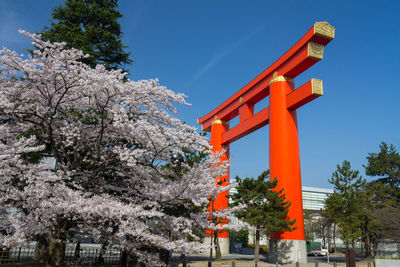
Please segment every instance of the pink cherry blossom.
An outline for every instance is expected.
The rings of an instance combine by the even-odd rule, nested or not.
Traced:
[[[85,56],[81,51],[74,49],[64,49],[65,43],[52,43],[41,40],[39,35],[20,32],[31,40],[36,48],[30,56],[25,58],[4,47],[0,52],[0,205],[7,210],[0,222],[0,227],[8,233],[0,237],[0,246],[10,246],[19,242],[25,242],[38,235],[46,236],[51,242],[66,242],[65,235],[68,229],[76,227],[90,234],[99,242],[119,245],[151,266],[160,265],[158,257],[141,249],[146,246],[182,253],[190,253],[203,250],[206,246],[194,233],[202,233],[206,227],[219,227],[207,224],[208,212],[177,216],[165,212],[170,207],[190,204],[200,207],[206,206],[208,196],[228,189],[223,187],[216,188],[214,180],[226,172],[229,163],[219,163],[219,155],[213,154],[207,140],[199,135],[194,127],[187,125],[177,118],[176,104],[188,105],[183,94],[176,93],[161,85],[157,79],[135,81],[129,80],[121,70],[107,70],[100,64],[94,70],[78,60]],[[180,162],[186,170],[181,176],[163,166],[176,164],[173,157],[184,156],[183,148],[208,153],[207,159],[192,165]],[[37,158],[54,157],[58,168],[51,168]],[[232,212],[222,211],[217,215],[223,217]],[[188,234],[195,238],[194,243],[187,240]]]

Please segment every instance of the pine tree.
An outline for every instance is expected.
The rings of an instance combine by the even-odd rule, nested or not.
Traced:
[[[123,16],[118,10],[118,0],[65,0],[64,6],[59,6],[54,9],[52,13],[53,20],[50,27],[45,27],[41,34],[43,39],[53,42],[66,42],[66,48],[75,48],[81,50],[86,54],[90,54],[88,58],[81,60],[93,68],[98,64],[103,64],[108,69],[117,69],[133,62],[129,57],[130,53],[125,51],[126,46],[122,44],[121,35],[122,37],[121,26],[117,20]]]
[[[365,167],[367,175],[379,177],[375,180],[370,182],[366,185],[366,190],[368,190],[368,194],[371,198],[372,204],[372,217],[376,222],[375,232],[378,239],[379,238],[400,239],[400,234],[398,223],[393,223],[394,221],[398,221],[400,208],[400,156],[393,144],[389,145],[384,142],[379,145],[380,151],[377,153],[370,153],[367,157],[368,163]]]
[[[381,150],[377,153],[370,153],[367,157],[368,163],[365,167],[367,176],[377,176],[379,177],[376,181],[381,183],[389,188],[392,188],[391,193],[393,197],[397,197],[399,203],[400,201],[400,155],[392,143],[390,146],[383,142],[379,146]]]
[[[278,182],[276,178],[272,181],[269,181],[269,170],[263,172],[257,179],[249,178],[240,179],[239,177],[236,177],[237,185],[237,193],[232,194],[233,205],[247,204],[247,208],[241,211],[234,213],[237,217],[252,226],[256,227],[256,236],[255,261],[258,262],[259,254],[259,244],[261,231],[262,232],[292,231],[295,220],[290,221],[285,219],[288,213],[290,202],[286,201],[283,189],[279,191],[272,190],[277,186]]]
[[[329,196],[325,203],[325,209],[323,214],[327,216],[331,221],[339,226],[342,240],[348,245],[350,244],[354,247],[356,239],[362,238],[366,248],[370,247],[366,252],[369,257],[371,244],[373,223],[372,223],[370,210],[371,202],[365,189],[366,180],[360,175],[358,170],[352,170],[350,162],[345,160],[341,165],[337,165],[337,170],[333,173],[329,182],[334,185],[335,192]]]

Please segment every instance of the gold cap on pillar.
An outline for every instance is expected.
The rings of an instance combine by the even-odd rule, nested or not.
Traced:
[[[314,34],[322,37],[328,39],[334,39],[335,33],[335,28],[331,26],[328,22],[324,21],[326,22],[316,22],[314,25]]]
[[[289,77],[283,76],[278,76],[276,71],[275,73],[274,71],[273,77],[270,81],[269,84],[271,84],[275,82],[284,81],[285,81],[289,82],[294,83],[294,79]]]
[[[214,120],[211,124],[211,125],[216,124],[222,124],[229,125],[229,121],[225,121],[216,119],[217,120]]]

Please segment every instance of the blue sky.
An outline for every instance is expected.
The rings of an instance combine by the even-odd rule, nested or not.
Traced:
[[[136,63],[129,67],[131,79],[159,78],[160,82],[172,90],[185,93],[192,105],[188,107],[179,107],[181,119],[192,125],[196,125],[196,119],[211,111],[270,65],[293,45],[317,21],[328,21],[336,30],[335,39],[325,48],[324,59],[295,79],[296,88],[312,78],[323,79],[325,95],[298,109],[299,134],[303,185],[332,188],[328,181],[337,164],[348,159],[365,177],[362,165],[366,163],[366,156],[371,152],[377,152],[381,141],[394,144],[400,151],[400,113],[398,105],[400,97],[400,34],[399,1],[294,1],[267,1],[209,0],[197,1],[157,0],[120,0],[119,8],[125,17],[120,20],[124,34],[123,39]],[[55,0],[0,0],[0,45],[21,52],[23,48],[30,48],[32,44],[17,33],[18,28],[33,32],[40,30],[49,23],[52,8],[63,2]],[[231,144],[231,176],[256,176],[268,167],[268,125],[251,134]]]

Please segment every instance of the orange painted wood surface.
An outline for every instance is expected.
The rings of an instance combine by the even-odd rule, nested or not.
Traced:
[[[246,103],[239,107],[239,121],[242,122],[243,122],[254,115],[254,104],[253,104]]]
[[[219,120],[225,120],[229,121],[238,115],[238,108],[243,104],[238,102],[241,96],[244,103],[249,103],[254,104],[269,95],[269,91],[268,86],[274,72],[277,71],[278,75],[288,76],[294,78],[320,60],[308,55],[308,43],[311,42],[324,46],[329,43],[332,39],[317,34],[314,30],[315,24],[308,32],[291,48],[282,56],[269,67],[250,82],[236,93],[225,101],[222,104],[206,115],[198,119],[198,123],[202,125],[202,129],[209,131],[212,123],[216,115]]]
[[[286,99],[287,108],[291,110],[295,110],[313,100],[321,96],[323,92],[313,92],[312,83],[312,81],[309,81],[295,90],[294,90],[287,95],[287,101]]]
[[[221,155],[221,161],[226,161],[229,157],[229,146],[222,144],[222,137],[225,132],[229,129],[229,125],[220,121],[213,124],[211,128],[211,132],[210,143],[212,147],[213,152],[220,152],[225,148],[225,153]],[[211,207],[215,210],[222,210],[228,208],[228,200],[227,196],[229,192],[225,191],[219,193]],[[222,182],[221,185],[229,185],[229,169],[224,177],[217,177],[215,181],[217,187],[220,182]],[[230,234],[226,231],[222,231],[217,235],[221,238],[228,238]],[[225,223],[228,223],[227,219]],[[209,231],[205,233],[211,233]],[[209,206],[210,211],[211,206]]]
[[[268,124],[269,122],[269,108],[267,107],[260,111],[255,115],[244,121],[239,123],[238,125],[232,128],[226,132],[222,135],[222,144],[229,144],[243,137]]]
[[[297,126],[297,115],[295,110],[291,111],[286,108],[287,95],[294,90],[293,83],[285,81],[271,83],[270,102],[269,143],[269,157],[270,179],[277,178],[278,182],[277,186],[274,190],[278,191],[283,188],[286,200],[291,202],[287,219],[290,220],[296,219],[295,227],[297,229],[291,232],[273,233],[270,238],[277,239],[304,240],[304,225],[302,201],[301,175],[300,168],[300,161],[299,146]]]
[[[203,130],[211,131],[211,143],[214,151],[221,151],[225,149],[226,153],[221,156],[221,160],[229,160],[229,144],[270,123],[269,136],[269,159],[270,177],[279,179],[276,190],[283,189],[287,200],[291,202],[287,219],[296,221],[294,231],[273,233],[270,237],[275,239],[304,240],[304,224],[302,200],[300,160],[296,109],[322,95],[322,80],[312,79],[295,90],[293,79],[323,58],[324,46],[334,38],[334,28],[327,23],[316,23],[295,45],[263,72],[218,107],[206,115],[198,119],[198,123],[202,125]],[[227,191],[220,193],[213,203],[214,210],[224,209],[228,207]],[[254,115],[254,105],[269,95],[269,106]],[[239,124],[230,129],[229,121],[239,115]],[[216,179],[216,184],[225,179],[225,184],[229,183],[229,171],[227,175]],[[224,232],[221,237],[228,237],[228,233]]]

